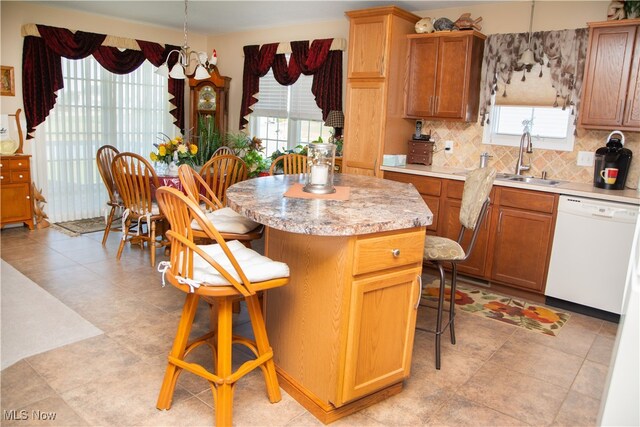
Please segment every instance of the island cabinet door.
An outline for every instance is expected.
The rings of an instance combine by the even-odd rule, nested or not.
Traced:
[[[420,292],[419,279],[421,268],[415,267],[354,280],[352,284],[346,347],[344,354],[344,375],[336,406],[367,395],[401,381],[409,375],[418,301]]]

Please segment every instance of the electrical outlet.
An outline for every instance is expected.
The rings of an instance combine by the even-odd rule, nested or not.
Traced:
[[[445,141],[445,146],[444,150],[446,154],[447,153],[451,154],[453,151],[453,141],[449,140]]]
[[[594,154],[593,152],[585,151],[579,151],[577,157],[577,165],[580,166],[593,166],[594,162]]]

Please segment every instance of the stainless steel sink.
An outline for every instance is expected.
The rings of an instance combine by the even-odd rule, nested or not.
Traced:
[[[547,186],[554,186],[562,183],[563,181],[538,178],[532,177],[517,176],[506,179],[507,181],[520,182],[530,184],[540,185]]]
[[[510,173],[496,173],[496,180],[505,181],[518,182],[526,184],[538,185],[545,186],[555,186],[560,184],[565,181],[538,178],[530,176],[525,176],[517,175]],[[459,172],[455,172],[454,175],[466,175],[471,171],[461,171]]]

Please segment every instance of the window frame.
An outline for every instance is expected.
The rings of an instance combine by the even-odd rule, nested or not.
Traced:
[[[492,105],[489,117],[489,123],[484,125],[483,138],[482,143],[488,145],[508,146],[517,147],[520,145],[520,140],[521,134],[501,134],[497,133],[497,128],[499,124],[499,115],[502,108],[532,108],[534,113],[536,109],[545,109],[552,108],[562,110],[554,107],[550,107],[519,105]],[[573,151],[575,143],[575,116],[569,112],[567,119],[567,133],[564,138],[542,137],[532,132],[531,135],[534,148],[538,149],[560,151]]]

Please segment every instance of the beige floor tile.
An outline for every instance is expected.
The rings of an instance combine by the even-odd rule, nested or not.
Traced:
[[[211,408],[195,397],[192,397],[187,399],[176,401],[169,410],[155,410],[147,417],[141,418],[136,425],[145,426],[208,426],[215,425],[215,421],[213,412]]]
[[[567,389],[570,388],[583,363],[583,358],[566,353],[562,351],[547,347],[540,344],[533,343],[523,346],[521,341],[513,340],[508,340],[493,356],[490,362],[510,367],[508,369],[524,374],[529,375],[536,378]]]
[[[0,391],[1,399],[1,410],[6,411],[17,410],[33,403],[49,397],[55,396],[56,392],[49,385],[26,361],[22,360],[2,370],[0,374],[1,387]]]
[[[153,323],[133,323],[128,327],[119,328],[107,333],[108,336],[130,351],[134,354],[143,359],[160,355],[167,355],[171,349],[179,321],[179,315],[166,313],[157,317]]]
[[[429,425],[440,426],[526,426],[528,424],[512,417],[480,404],[471,401],[461,396],[455,395],[430,419]]]
[[[474,373],[482,366],[484,360],[454,349],[455,346],[443,346],[441,353],[441,370],[435,369],[435,343],[433,335],[418,331],[415,336],[411,370],[411,376],[419,379],[419,381],[424,381],[432,383],[442,388],[455,389],[459,387],[469,380]]]
[[[453,394],[452,390],[439,387],[432,383],[422,380],[416,374],[405,381],[404,388],[402,392],[363,410],[362,413],[378,422],[386,425],[403,426],[408,426],[423,425],[427,423],[436,411],[448,401]]]
[[[44,271],[52,271],[78,265],[76,261],[64,255],[54,251],[52,251],[39,254],[33,254],[27,257],[21,258],[18,262],[13,260],[12,264],[15,268],[30,278],[30,274],[40,273]]]
[[[353,427],[357,426],[378,427],[388,426],[373,419],[365,415],[360,411],[333,422],[329,425],[337,427]],[[289,421],[285,426],[298,427],[321,427],[325,425],[310,413],[306,412]]]
[[[602,327],[601,328],[599,332],[599,335],[608,336],[606,337],[614,338],[616,337],[618,329],[618,323],[603,321]]]
[[[596,426],[600,405],[600,400],[579,393],[572,390],[568,394],[562,405],[553,425],[564,426]]]
[[[599,400],[602,395],[608,371],[608,366],[588,360],[585,360],[583,365],[578,374],[571,389],[572,390]]]
[[[474,402],[488,407],[530,424],[548,424],[553,421],[569,389],[556,386],[528,375],[522,374],[511,370],[502,365],[489,362],[484,365],[466,384],[457,391],[458,394]]]
[[[615,343],[615,339],[607,336],[602,335],[598,335],[595,339],[589,352],[586,357],[588,360],[609,366],[610,365],[613,348]]]
[[[3,426],[24,426],[28,425],[43,426],[87,426],[88,422],[77,414],[64,400],[57,396],[52,396],[47,398],[33,403],[22,408],[18,412],[24,418],[18,421],[7,421],[5,416],[2,423]]]
[[[82,386],[94,381],[103,376],[119,376],[121,372],[129,366],[139,361],[138,357],[112,339],[104,335],[91,338],[40,354],[26,359],[36,372],[46,380],[49,385],[59,393]]]
[[[139,425],[158,413],[156,405],[164,370],[140,362],[130,364],[111,375],[104,375],[80,386],[67,391],[61,394],[62,398],[81,416],[92,425],[107,425],[112,426]],[[193,396],[177,385],[173,398],[174,405]]]
[[[580,325],[574,326],[567,324],[560,329],[560,331],[557,336],[553,337],[537,332],[527,330],[523,328],[517,328],[512,337],[515,342],[519,342],[523,347],[533,343],[539,344],[581,357],[586,357],[597,334],[597,331],[591,331],[586,329]]]

